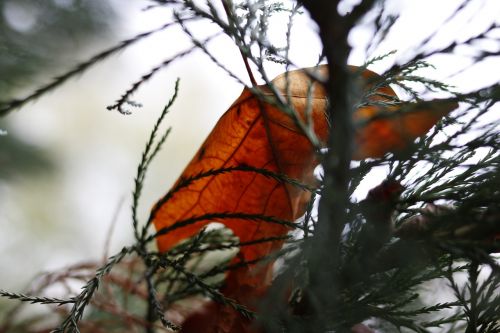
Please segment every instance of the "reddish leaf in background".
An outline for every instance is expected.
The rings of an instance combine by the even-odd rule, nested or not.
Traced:
[[[311,186],[315,184],[313,172],[318,162],[313,146],[297,127],[289,116],[276,107],[261,101],[245,88],[241,95],[221,118],[180,177],[185,179],[205,171],[244,165],[280,173]],[[295,186],[278,181],[254,172],[236,171],[200,179],[174,193],[170,199],[159,207],[153,220],[157,230],[174,225],[176,221],[209,213],[234,212],[271,216],[282,220],[293,221],[303,215],[311,194]],[[434,101],[438,111],[430,110],[423,111],[421,106],[414,104],[415,112],[372,121],[356,133],[356,146],[353,156],[357,159],[382,156],[386,152],[404,148],[417,137],[423,134],[443,116],[455,108],[456,104]],[[272,263],[257,265],[251,265],[228,272],[221,293],[252,309],[271,283]],[[234,310],[226,306],[213,303],[205,308],[205,312],[192,315],[185,323],[183,332],[256,332]],[[279,76],[272,81],[275,87],[286,97],[288,79],[290,99],[297,113],[304,119],[308,101],[308,89],[311,81],[304,70],[296,70]],[[231,229],[241,242],[285,235],[289,230],[286,226],[262,221],[251,221],[243,219],[221,219],[221,223]],[[324,89],[315,82],[310,98],[312,123],[315,133],[322,143],[327,141],[329,125],[325,114],[327,103]],[[161,252],[167,251],[179,242],[194,235],[204,226],[212,221],[200,221],[158,237],[157,244]],[[233,262],[251,261],[267,255],[283,246],[283,240],[242,247]],[[355,111],[354,120],[369,119],[382,111],[379,107],[369,106]],[[367,69],[361,73],[366,85],[372,84],[379,76]],[[379,88],[377,92],[386,95],[396,97],[395,93],[389,86]],[[325,64],[318,68],[316,73],[325,77],[327,69]],[[272,95],[268,88],[260,86],[261,91],[267,95]],[[384,99],[380,96],[373,96],[371,100]]]

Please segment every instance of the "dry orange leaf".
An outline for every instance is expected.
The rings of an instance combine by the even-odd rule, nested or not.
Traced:
[[[261,101],[248,89],[244,89],[241,95],[221,118],[184,171],[178,182],[206,171],[243,165],[267,170],[288,176],[310,186],[315,186],[314,170],[318,163],[315,150],[290,117],[273,105]],[[174,193],[167,202],[161,201],[154,218],[156,230],[173,226],[177,221],[210,213],[233,212],[271,216],[281,220],[293,221],[303,215],[311,194],[293,185],[254,172],[235,171],[199,179]],[[418,103],[412,106],[415,112],[398,114],[394,117],[378,119],[370,122],[356,133],[354,158],[379,157],[387,152],[402,149],[417,137],[424,134],[444,115],[457,107],[455,103],[432,101],[437,110],[425,110]],[[223,294],[250,308],[255,308],[256,302],[265,292],[271,281],[271,263],[264,265],[248,265],[240,269],[232,270],[227,274]],[[201,326],[204,332],[248,332],[254,332],[243,323],[233,309],[211,304],[201,321],[200,313],[187,320],[184,332],[193,332]],[[311,81],[306,70],[326,77],[327,69],[325,64],[316,69],[297,70],[278,76],[272,82],[284,97],[288,88],[291,102],[297,113],[304,119],[308,101],[308,89]],[[289,230],[288,226],[262,221],[252,221],[245,219],[231,218],[218,221],[231,229],[241,242],[285,235]],[[315,82],[310,98],[312,122],[315,134],[322,143],[327,141],[329,126],[325,113],[327,105],[324,88]],[[179,242],[194,235],[204,226],[213,221],[205,220],[179,228],[158,237],[157,242],[160,252],[167,251]],[[251,261],[267,255],[282,247],[283,240],[242,247],[233,262]],[[383,111],[378,107],[368,106],[356,111],[353,118],[357,121],[375,116]],[[366,85],[380,76],[368,70],[363,70],[362,75]],[[377,93],[395,97],[395,93],[389,86],[378,88]],[[260,85],[261,92],[271,96],[269,89]],[[373,96],[371,100],[384,99],[384,96]],[[386,111],[392,112],[396,108],[390,108]],[[354,72],[359,68],[351,67]]]
[[[445,100],[433,100],[429,102],[411,103],[405,103],[400,106],[392,106],[388,107],[383,110],[374,106],[369,106],[358,109],[353,118],[360,121],[369,119],[376,117],[382,113],[386,115],[370,122],[357,131],[356,136],[356,148],[353,154],[353,159],[361,159],[369,157],[381,157],[388,152],[402,151],[418,137],[423,135],[439,121],[444,116],[458,107],[458,103]],[[390,113],[402,111],[396,115]]]

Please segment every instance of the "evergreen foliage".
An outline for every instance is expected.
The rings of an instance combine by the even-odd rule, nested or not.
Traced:
[[[135,242],[109,258],[103,265],[77,266],[51,276],[38,289],[23,293],[0,291],[0,296],[26,303],[49,304],[59,322],[53,332],[157,332],[179,330],[176,320],[190,304],[201,304],[204,296],[235,309],[247,318],[254,318],[269,332],[351,332],[360,327],[385,332],[500,332],[500,280],[498,260],[500,227],[500,119],[491,108],[500,100],[499,84],[468,93],[454,92],[450,86],[418,75],[418,70],[431,65],[426,61],[431,55],[449,53],[464,45],[473,49],[475,62],[499,54],[476,44],[480,40],[493,40],[498,47],[498,25],[492,25],[474,37],[436,49],[420,51],[433,37],[416,46],[413,58],[388,70],[369,92],[354,101],[350,83],[354,79],[345,66],[350,50],[347,40],[348,33],[369,11],[374,12],[374,44],[383,39],[398,18],[384,13],[384,1],[363,0],[344,16],[337,12],[338,1],[303,0],[293,4],[262,0],[226,1],[224,14],[212,0],[202,4],[189,0],[153,0],[149,10],[157,6],[173,8],[175,21],[129,39],[96,55],[22,98],[4,101],[0,106],[0,115],[4,115],[47,93],[102,60],[159,31],[178,25],[192,39],[193,47],[164,60],[134,83],[109,109],[129,114],[128,106],[140,106],[130,98],[146,81],[178,59],[199,48],[233,78],[244,83],[210,52],[208,45],[221,34],[231,37],[249,68],[256,68],[274,95],[274,102],[295,120],[314,145],[318,145],[313,129],[296,114],[289,100],[280,96],[266,74],[265,62],[282,63],[285,69],[295,68],[288,55],[294,16],[307,11],[317,23],[324,48],[320,61],[327,59],[332,76],[325,82],[331,104],[327,113],[333,126],[327,148],[317,152],[323,167],[320,188],[311,188],[284,175],[246,166],[210,170],[180,182],[159,201],[166,205],[174,192],[202,178],[236,171],[261,174],[315,193],[307,213],[300,221],[283,221],[273,217],[237,212],[218,212],[189,217],[157,232],[151,226],[156,208],[145,222],[139,219],[141,193],[148,168],[167,139],[170,129],[163,130],[165,116],[177,96],[179,83],[153,127],[138,166],[134,185],[131,218]],[[401,153],[388,153],[381,158],[351,163],[351,144],[354,127],[364,125],[352,123],[350,113],[356,107],[369,104],[397,105],[400,101],[369,101],[376,88],[387,84],[400,87],[413,100],[423,103],[425,93],[440,91],[451,101],[460,102],[460,108],[442,121],[429,133]],[[263,300],[262,311],[254,312],[222,294],[218,289],[223,284],[224,272],[250,263],[231,264],[230,259],[239,247],[277,240],[269,237],[242,244],[225,228],[207,229],[165,253],[159,253],[153,244],[157,237],[182,226],[209,219],[216,221],[234,217],[288,225],[292,230],[283,249],[258,261],[281,259],[268,298]],[[285,12],[290,15],[284,46],[272,45],[266,36],[271,15]],[[386,168],[388,177],[363,200],[355,200],[353,194],[374,168]],[[42,296],[46,287],[74,279],[84,283],[81,292],[63,299]],[[206,19],[220,27],[220,33],[200,40],[189,28],[189,21]],[[438,283],[448,294],[448,300],[425,300],[420,297],[423,287]],[[0,332],[36,332],[29,324],[12,322],[8,317],[0,325]],[[367,60],[366,66],[395,54],[391,53]],[[465,0],[457,13],[468,6]]]

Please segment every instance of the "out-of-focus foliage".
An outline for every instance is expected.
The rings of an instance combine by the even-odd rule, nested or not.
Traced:
[[[25,0],[0,0],[0,99],[6,100],[14,90],[28,86],[35,76],[42,75],[47,72],[54,73],[54,69],[60,67],[65,60],[74,59],[74,52],[82,48],[95,37],[109,33],[115,17],[109,1],[77,0],[45,0],[41,1]]]
[[[9,100],[19,89],[28,88],[34,84],[46,75],[62,71],[76,58],[75,53],[82,50],[91,42],[110,33],[117,18],[109,1],[78,0],[45,0],[41,1],[25,0],[0,0],[0,100]],[[36,147],[25,143],[17,138],[14,133],[0,136],[0,179],[5,179],[19,172],[25,173],[48,170],[52,164],[49,157]],[[0,127],[2,131],[8,128],[8,124],[0,120]]]
[[[40,151],[38,147],[27,144],[21,141],[13,135],[7,135],[0,138],[0,180],[11,177],[17,174],[24,174],[29,173],[49,171],[54,165],[49,156]]]

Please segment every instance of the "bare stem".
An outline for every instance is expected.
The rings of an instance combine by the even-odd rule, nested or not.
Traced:
[[[257,86],[257,83],[254,76],[252,71],[247,57],[239,46],[240,53],[242,57],[244,64],[250,80],[253,87]],[[221,0],[223,7],[228,18],[229,24],[232,25],[231,12],[226,0]]]

